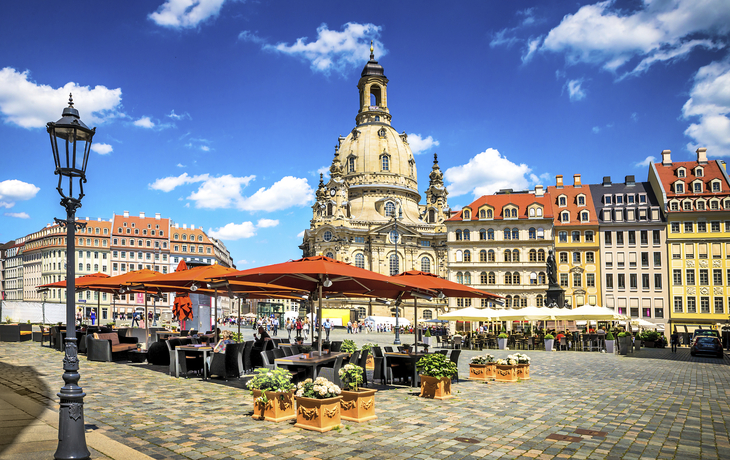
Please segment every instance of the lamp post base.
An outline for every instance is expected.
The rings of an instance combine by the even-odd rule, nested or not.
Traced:
[[[57,395],[60,399],[59,424],[58,435],[59,441],[57,449],[54,455],[55,460],[81,460],[90,458],[90,453],[86,445],[83,409],[83,400],[85,393],[77,384],[80,378],[78,371],[79,365],[77,354],[76,337],[67,337],[65,344],[64,371],[63,378],[65,384]]]

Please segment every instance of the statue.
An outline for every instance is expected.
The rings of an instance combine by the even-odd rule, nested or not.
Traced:
[[[557,285],[557,267],[555,259],[553,250],[549,250],[547,260],[546,266],[547,272],[547,276],[549,281],[549,285]]]

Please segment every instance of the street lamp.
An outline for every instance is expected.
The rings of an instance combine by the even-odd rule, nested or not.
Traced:
[[[393,266],[390,267],[390,274],[391,276],[399,274],[400,270],[399,264],[398,247],[398,241],[399,235],[397,225],[397,221],[402,210],[402,205],[399,199],[395,199],[398,203],[400,207],[393,209],[393,229],[390,233],[391,239],[394,241],[395,273],[393,273]],[[399,331],[399,310],[400,302],[395,302],[395,328],[394,345],[400,345],[401,343]]]
[[[54,174],[59,176],[57,189],[62,198],[60,204],[65,207],[67,214],[66,220],[55,219],[56,223],[67,228],[66,321],[65,355],[63,362],[64,373],[63,378],[65,384],[58,394],[60,401],[58,445],[54,459],[85,459],[91,456],[86,444],[83,410],[84,391],[77,384],[80,378],[75,328],[75,227],[84,228],[86,224],[76,222],[75,214],[84,195],[83,185],[86,181],[86,171],[92,140],[96,128],[90,129],[80,120],[78,110],[73,107],[72,95],[69,96],[69,106],[63,110],[61,120],[47,123],[47,131],[50,137],[55,165]]]

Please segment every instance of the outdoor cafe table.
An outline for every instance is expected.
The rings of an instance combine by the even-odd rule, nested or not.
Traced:
[[[169,331],[158,331],[156,332],[157,336],[157,341],[167,340],[170,336],[179,336],[180,334],[179,332]]]
[[[385,352],[386,359],[390,362],[396,361],[401,363],[401,365],[406,365],[410,366],[412,370],[411,383],[412,387],[418,386],[417,381],[418,383],[417,367],[416,365],[419,359],[429,354],[428,353],[418,352],[420,353],[415,353]]]
[[[335,352],[327,354],[323,353],[322,356],[316,356],[317,352],[311,352],[274,359],[274,363],[276,367],[282,366],[311,367],[311,378],[315,379],[319,368],[326,364],[334,361],[341,356],[345,357],[349,353]]]
[[[204,375],[203,380],[207,380],[207,358],[208,352],[212,352],[213,348],[209,346],[177,346],[175,349],[175,376],[179,379],[180,362],[179,360],[180,352],[195,352],[203,354],[203,367]]]

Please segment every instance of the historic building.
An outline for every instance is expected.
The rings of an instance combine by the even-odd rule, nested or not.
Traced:
[[[651,163],[649,173],[649,181],[666,217],[667,225],[666,235],[670,265],[671,286],[670,299],[670,322],[673,327],[707,325],[727,322],[730,303],[730,195],[730,182],[723,161],[708,161],[705,147],[696,150],[697,161],[672,162],[670,150],[663,150],[661,163]]]
[[[537,185],[534,191],[513,192],[507,189],[494,195],[482,196],[446,221],[448,236],[448,263],[450,280],[504,296],[504,307],[543,306],[547,287],[546,268],[546,258],[553,245],[553,214],[550,196],[544,192],[543,186]],[[470,298],[460,299],[449,299],[449,306],[458,308],[467,306],[486,307],[496,307],[485,298],[473,306]]]
[[[618,313],[664,325],[668,319],[667,304],[667,294],[666,223],[659,204],[649,182],[636,182],[634,175],[626,176],[624,183],[613,183],[610,177],[604,177],[603,183],[590,185],[596,215],[599,222],[599,237],[603,286],[602,305],[615,309]]]
[[[444,222],[449,216],[446,190],[436,156],[430,174],[425,204],[420,204],[421,196],[418,190],[416,163],[405,132],[399,133],[391,126],[391,114],[388,107],[388,80],[381,65],[375,60],[371,50],[370,61],[365,65],[358,83],[359,107],[352,132],[338,138],[327,184],[320,178],[309,229],[305,230],[301,248],[304,256],[323,255],[383,274],[395,274],[410,270],[417,270],[434,273],[446,278],[446,230]],[[375,303],[343,299],[328,302],[327,308],[353,310],[363,317],[372,315],[393,316],[396,307]],[[435,317],[437,304],[419,301],[419,312],[424,318]],[[413,321],[413,308],[405,308],[405,301],[400,312]],[[333,312],[332,316],[346,318],[341,312]]]
[[[565,301],[568,306],[574,308],[585,304],[598,305],[601,298],[600,279],[600,248],[597,234],[599,229],[590,187],[581,183],[581,174],[574,174],[574,185],[564,185],[562,175],[556,175],[556,185],[547,188],[552,201],[552,213],[555,217],[554,221],[555,243],[558,282],[565,291]]]

